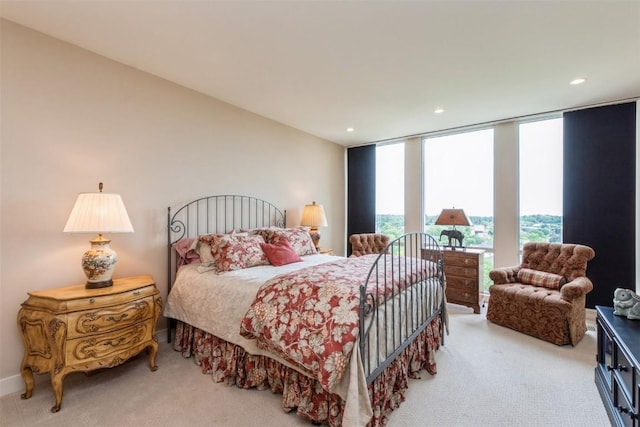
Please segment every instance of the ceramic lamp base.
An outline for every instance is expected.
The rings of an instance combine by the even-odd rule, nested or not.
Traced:
[[[111,278],[117,262],[117,254],[109,247],[110,239],[105,239],[100,234],[97,239],[91,240],[91,248],[82,256],[81,264],[87,278],[86,288],[91,289],[112,286],[113,282]]]
[[[309,231],[312,241],[317,251],[319,251],[319,245],[320,237],[321,237],[320,233],[316,227],[312,227]]]

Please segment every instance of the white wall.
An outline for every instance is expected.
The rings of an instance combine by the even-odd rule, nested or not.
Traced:
[[[103,181],[107,192],[121,193],[136,232],[108,236],[120,258],[114,278],[146,273],[154,275],[162,295],[166,298],[166,209],[198,197],[215,194],[246,194],[267,200],[288,211],[289,225],[297,225],[303,205],[315,200],[324,205],[330,226],[322,231],[322,244],[344,254],[344,147],[304,133],[12,23],[1,20],[1,76],[0,201],[0,393],[12,392],[16,384],[22,388],[19,372],[23,348],[16,324],[17,312],[29,291],[83,283],[85,278],[79,265],[82,254],[93,236],[61,233],[78,192],[96,191],[98,182]]]

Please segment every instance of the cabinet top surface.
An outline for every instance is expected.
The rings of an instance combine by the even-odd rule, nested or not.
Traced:
[[[113,285],[108,287],[93,289],[87,289],[85,284],[69,286],[65,287],[28,292],[31,297],[44,298],[63,301],[72,299],[96,297],[116,294],[155,284],[151,275],[139,275],[139,276],[117,279],[115,279]]]
[[[445,247],[441,247],[441,248],[445,254],[465,255],[465,254],[480,255],[485,253],[485,250],[481,249],[471,248],[462,248],[452,249],[449,247]],[[433,250],[425,248],[422,249],[423,252],[432,252]]]
[[[465,254],[478,255],[484,254],[485,251],[481,249],[469,248],[457,249],[453,249],[445,247],[446,248],[443,248],[445,254],[456,255],[464,256]]]

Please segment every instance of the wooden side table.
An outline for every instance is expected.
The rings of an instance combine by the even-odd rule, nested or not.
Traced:
[[[446,292],[447,302],[471,307],[476,314],[480,314],[480,282],[483,278],[483,264],[484,250],[463,248],[454,250],[448,249],[444,249],[444,270],[446,278]],[[422,254],[423,258],[429,259],[431,255],[429,250],[423,249]]]
[[[155,362],[158,346],[156,335],[156,324],[162,308],[162,300],[152,277],[147,275],[114,280],[113,286],[99,289],[86,289],[84,284],[75,286],[31,292],[18,313],[17,323],[24,342],[24,354],[21,366],[21,373],[27,389],[21,396],[25,400],[32,396],[34,385],[33,373],[50,373],[56,404],[51,408],[52,413],[60,410],[63,392],[63,382],[66,375],[71,372],[81,371],[85,372],[119,365],[146,348],[149,354],[149,365],[152,372],[158,368]]]
[[[318,251],[319,254],[330,255],[335,255],[334,250],[330,248],[326,248],[320,247]]]

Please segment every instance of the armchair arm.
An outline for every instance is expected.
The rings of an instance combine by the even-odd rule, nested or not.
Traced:
[[[570,282],[569,282],[562,286],[560,290],[561,298],[565,300],[570,302],[585,295],[593,289],[593,285],[591,281],[587,277],[583,276],[577,278]]]
[[[520,266],[505,267],[497,268],[489,272],[489,276],[492,281],[496,284],[500,284],[513,283],[517,282],[517,276]]]

